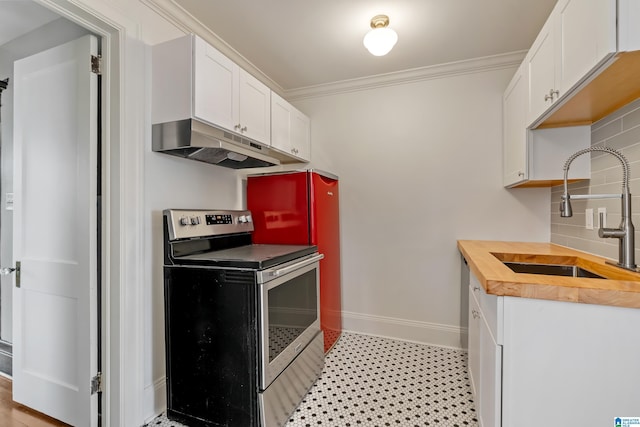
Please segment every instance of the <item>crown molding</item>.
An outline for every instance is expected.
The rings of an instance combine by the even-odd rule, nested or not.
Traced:
[[[503,54],[424,67],[317,85],[286,90],[273,80],[200,21],[172,0],[139,0],[183,32],[196,34],[202,38],[236,63],[242,68],[289,101],[346,93],[428,80],[516,67],[521,63],[527,51],[519,51]]]
[[[172,0],[139,0],[144,4],[181,30],[187,34],[192,33],[197,35],[214,47],[250,74],[282,96],[284,92],[283,88],[247,59],[200,21]]]
[[[477,73],[510,68],[514,68],[520,65],[528,51],[517,51],[509,53],[454,62],[365,77],[294,89],[284,91],[284,96],[287,100],[292,101],[309,98],[320,97],[397,85],[461,75]]]

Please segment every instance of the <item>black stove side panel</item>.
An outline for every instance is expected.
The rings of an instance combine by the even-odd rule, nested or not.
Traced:
[[[188,267],[170,267],[164,266],[165,291],[165,320],[168,417],[191,426],[259,426],[258,389],[258,287],[255,283],[255,274],[251,271],[235,271]]]

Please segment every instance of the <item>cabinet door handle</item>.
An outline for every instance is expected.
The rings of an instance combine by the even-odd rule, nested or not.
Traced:
[[[480,314],[476,309],[472,310],[472,315],[474,319],[478,319],[480,318]]]
[[[243,132],[247,131],[247,126],[245,126],[241,128],[240,131]]]
[[[550,89],[549,94],[547,95],[545,95],[544,99],[545,101],[549,101],[549,100],[553,101],[554,97],[554,96],[559,97],[559,90]]]
[[[480,289],[481,288],[476,286],[472,289],[475,291],[479,291]]]

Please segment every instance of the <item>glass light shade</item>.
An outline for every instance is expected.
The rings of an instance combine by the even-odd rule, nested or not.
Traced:
[[[394,46],[398,39],[397,33],[390,28],[386,27],[372,29],[366,34],[363,41],[364,46],[369,50],[369,52],[375,56],[385,56]]]

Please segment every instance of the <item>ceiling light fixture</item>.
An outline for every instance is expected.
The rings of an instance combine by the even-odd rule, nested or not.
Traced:
[[[388,27],[389,23],[389,18],[385,15],[376,15],[371,20],[371,29],[365,36],[363,42],[364,46],[368,49],[370,53],[376,56],[385,56],[394,46],[398,39],[397,33],[392,29]]]

